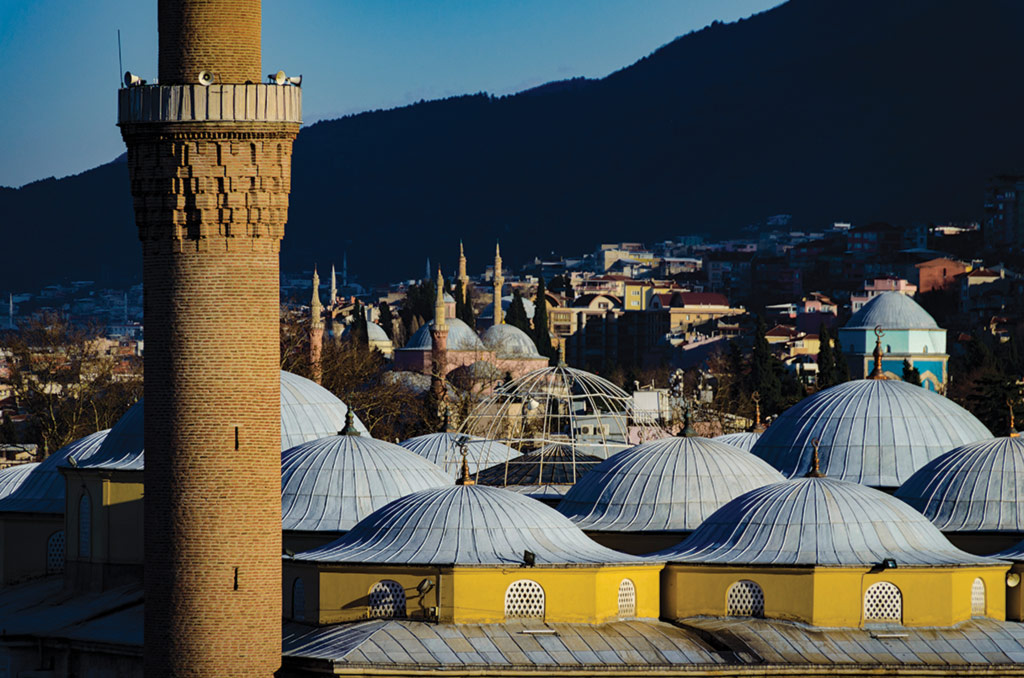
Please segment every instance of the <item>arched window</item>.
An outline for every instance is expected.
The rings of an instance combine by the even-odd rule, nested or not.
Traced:
[[[764,596],[762,588],[755,582],[747,580],[742,580],[735,583],[728,589],[727,596],[726,615],[734,616],[762,617],[764,613]]]
[[[976,578],[973,583],[971,594],[971,612],[972,616],[985,616],[986,612],[986,590],[984,582],[981,578]]]
[[[891,621],[902,623],[902,595],[898,587],[889,582],[879,582],[870,586],[865,593],[864,602],[864,615],[865,621]]]
[[[58,530],[50,536],[47,543],[46,572],[51,575],[64,572],[65,552],[65,530]]]
[[[79,505],[78,526],[78,554],[80,558],[87,558],[91,557],[91,502],[90,498],[87,494],[83,494],[80,499]]]
[[[405,591],[401,584],[393,580],[382,580],[375,583],[369,592],[369,606],[368,617],[373,618],[395,618],[406,617],[406,596]]]
[[[630,618],[636,616],[636,589],[633,581],[627,578],[621,581],[618,591],[618,617],[623,618]]]
[[[293,583],[292,592],[292,619],[302,622],[305,618],[305,600],[304,583],[302,578],[296,578]]]
[[[528,619],[544,620],[545,612],[545,596],[543,588],[538,583],[531,580],[518,580],[509,585],[505,598],[505,620]]]

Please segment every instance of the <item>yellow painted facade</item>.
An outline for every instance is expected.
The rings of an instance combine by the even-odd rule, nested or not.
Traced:
[[[764,617],[803,622],[822,627],[862,627],[872,620],[865,620],[865,595],[871,586],[880,582],[889,582],[898,588],[901,596],[902,624],[906,626],[950,626],[979,615],[1003,621],[1006,617],[1005,575],[1009,565],[919,568],[907,567],[875,571],[869,568],[781,567],[723,567],[669,564],[662,573],[662,613],[664,617],[676,619],[702,615],[728,617],[729,588],[741,580],[757,583],[763,593]],[[984,583],[984,613],[980,615],[972,613],[972,591],[976,578]]]
[[[302,578],[302,584],[298,589],[304,597],[302,605],[304,621],[324,625],[370,618],[370,592],[379,581],[394,581],[405,593],[405,618],[434,619],[448,623],[500,623],[506,621],[506,594],[513,583],[529,579],[543,590],[543,618],[544,622],[601,623],[622,618],[658,618],[660,614],[659,579],[661,564],[620,566],[578,567],[512,567],[342,566],[284,561],[283,608],[287,617],[295,608],[295,579]],[[620,589],[628,578],[635,602],[631,610],[620,610]]]

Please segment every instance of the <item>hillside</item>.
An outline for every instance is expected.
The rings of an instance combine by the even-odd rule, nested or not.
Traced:
[[[777,213],[791,213],[797,226],[815,228],[836,219],[906,222],[979,219],[986,176],[1024,167],[1024,128],[1017,120],[1024,93],[1015,83],[1024,63],[1018,40],[1024,29],[1024,4],[1008,0],[792,0],[784,5],[735,24],[718,24],[676,40],[633,65],[600,80],[567,80],[501,99],[472,95],[318,123],[302,131],[295,147],[290,223],[282,252],[282,266],[289,270],[337,261],[348,248],[350,269],[372,283],[421,274],[425,257],[452,267],[455,241],[463,237],[473,270],[482,269],[498,237],[509,265],[548,251],[577,252],[603,240],[654,240],[686,232],[727,232]],[[124,165],[109,164],[72,178],[39,182],[16,191],[0,191],[0,211],[20,254],[0,270],[0,289],[54,278],[54,269],[71,277],[97,277],[100,264],[121,272],[138,272],[139,264]]]

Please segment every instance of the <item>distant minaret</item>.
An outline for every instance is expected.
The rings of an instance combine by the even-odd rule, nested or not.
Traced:
[[[461,284],[464,296],[463,303],[467,303],[469,298],[468,289],[469,278],[467,272],[467,261],[465,255],[462,241],[460,239],[458,264],[457,279]]]
[[[123,324],[127,326],[128,320],[128,295],[125,291],[123,299]]]
[[[327,309],[333,309],[337,299],[337,291],[335,267],[332,263],[330,293]]]
[[[502,271],[502,261],[500,253],[500,244],[496,244],[496,251],[494,263],[493,290],[493,310],[494,325],[504,324],[502,301],[502,290],[504,282]]]
[[[447,344],[448,330],[444,297],[444,280],[440,269],[438,269],[436,284],[435,311],[434,323],[430,329],[432,341],[431,359],[432,377],[431,387],[438,403],[443,402],[446,392],[444,382],[447,371]]]
[[[425,276],[424,281],[430,280],[431,276],[431,264],[430,259],[431,258],[427,257],[426,262]]]
[[[349,284],[348,272],[347,263],[347,251],[343,253],[343,266],[342,273],[343,283],[343,287],[347,289]]]
[[[14,312],[13,293],[9,293],[9,328],[12,329],[14,328],[13,317],[14,319]]]
[[[323,310],[319,297],[319,288],[320,280],[315,266],[313,277],[313,289],[311,303],[311,317],[309,341],[309,360],[312,379],[318,384],[322,382],[322,340],[324,331]]]

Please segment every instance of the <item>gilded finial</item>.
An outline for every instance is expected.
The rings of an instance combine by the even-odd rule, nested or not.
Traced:
[[[684,412],[684,426],[681,435],[684,437],[696,437],[697,433],[692,424],[692,419],[691,406],[688,404]]]
[[[755,420],[752,432],[759,433],[763,432],[766,428],[762,425],[760,405],[761,398],[758,391],[754,391],[751,396],[751,398],[755,405]]]
[[[348,408],[345,416],[345,426],[343,430],[339,432],[339,435],[356,436],[361,435],[354,425],[354,416],[351,408]]]
[[[821,478],[825,476],[819,471],[819,447],[820,441],[814,438],[811,442],[813,449],[811,464],[811,468],[805,477],[812,478]]]
[[[468,464],[468,451],[466,441],[462,439],[459,443],[461,449],[462,461],[460,476],[456,481],[456,485],[476,485],[470,474]]]
[[[868,378],[872,379],[881,380],[887,379],[882,368],[882,357],[881,338],[885,335],[880,326],[877,326],[873,329],[876,336],[876,345],[873,353],[874,363],[874,368]]]
[[[1019,437],[1019,433],[1015,430],[1015,422],[1014,411],[1012,402],[1012,398],[1007,397],[1006,402],[1009,409],[1009,437],[1014,438]]]
[[[452,428],[450,422],[450,405],[446,402],[443,409],[442,415],[441,432],[447,433],[451,433],[453,429]]]
[[[566,342],[564,337],[558,337],[558,367],[563,367],[563,368],[567,366],[566,357]]]

